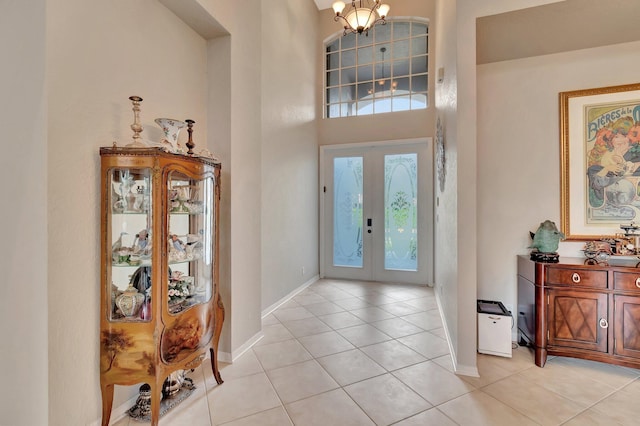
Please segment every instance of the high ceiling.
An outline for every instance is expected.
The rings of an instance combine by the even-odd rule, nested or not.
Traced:
[[[478,18],[477,23],[477,63],[481,64],[568,51],[640,40],[640,26],[638,22],[640,11],[640,0],[566,0],[550,4],[517,10],[510,12]],[[319,10],[330,9],[335,0],[314,0]],[[348,4],[350,0],[342,0]]]
[[[556,3],[479,18],[477,22],[477,63],[481,64],[549,54],[635,41],[640,40],[640,26],[637,21],[640,14],[640,2],[636,0],[567,0]]]

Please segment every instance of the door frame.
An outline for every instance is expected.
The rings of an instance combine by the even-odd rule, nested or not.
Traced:
[[[434,155],[433,138],[429,137],[419,138],[343,144],[323,145],[319,146],[319,185],[318,189],[319,199],[319,263],[320,278],[325,278],[326,274],[325,268],[326,262],[325,249],[326,245],[325,206],[324,190],[326,178],[325,173],[325,159],[327,151],[335,151],[355,149],[390,147],[405,145],[426,144],[427,158],[425,162],[427,167],[426,176],[420,178],[426,179],[425,185],[426,191],[426,202],[425,222],[426,236],[422,242],[427,245],[427,267],[425,273],[427,282],[423,284],[432,285],[434,273],[434,210]]]

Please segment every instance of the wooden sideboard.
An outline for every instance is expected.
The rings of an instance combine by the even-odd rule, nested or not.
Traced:
[[[559,263],[541,263],[530,260],[528,256],[518,256],[518,330],[520,342],[528,344],[534,348],[536,365],[543,367],[549,355],[573,357],[636,368],[640,368],[640,268],[636,268],[637,259],[613,259],[605,264],[589,264],[585,258],[560,258]]]

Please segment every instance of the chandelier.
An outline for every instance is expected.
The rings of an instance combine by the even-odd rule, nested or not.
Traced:
[[[381,78],[377,80],[378,85],[382,87],[384,86],[386,82],[384,68],[385,63],[384,60],[385,53],[387,49],[385,48],[387,47],[381,47],[380,51],[382,55],[382,69]],[[397,88],[397,81],[391,79],[390,84],[390,90],[391,92],[395,92]]]
[[[352,0],[350,9],[344,13],[345,5],[344,1],[336,1],[332,6],[336,15],[334,19],[337,22],[341,20],[344,28],[343,36],[349,33],[356,33],[360,34],[364,32],[367,36],[370,28],[379,23],[385,25],[386,21],[385,19],[390,8],[387,4],[381,4],[381,0],[374,0],[371,7],[369,0]]]
[[[377,84],[380,86],[379,89],[380,93],[384,92],[386,81],[384,68],[385,62],[384,63],[385,52],[387,51],[387,47],[381,47],[380,50],[382,56],[381,67],[381,77],[377,80]],[[398,82],[394,80],[390,80],[390,84],[389,91],[392,93],[396,91],[397,89]],[[371,96],[375,90],[375,86],[373,86],[366,92]]]

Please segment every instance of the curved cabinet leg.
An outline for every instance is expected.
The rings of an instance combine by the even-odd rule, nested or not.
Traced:
[[[109,424],[111,414],[114,392],[114,384],[101,384],[102,402],[102,426],[108,426]]]
[[[210,348],[211,360],[212,368],[214,377],[216,381],[219,385],[223,383],[218,367],[217,358],[217,349],[214,350],[214,348]]]
[[[218,364],[218,349],[219,341],[223,325],[225,315],[225,311],[223,303],[219,293],[216,295],[215,308],[215,326],[213,340],[213,348],[210,349],[211,353],[211,359],[213,374],[218,384],[222,384],[223,382],[219,371]]]

